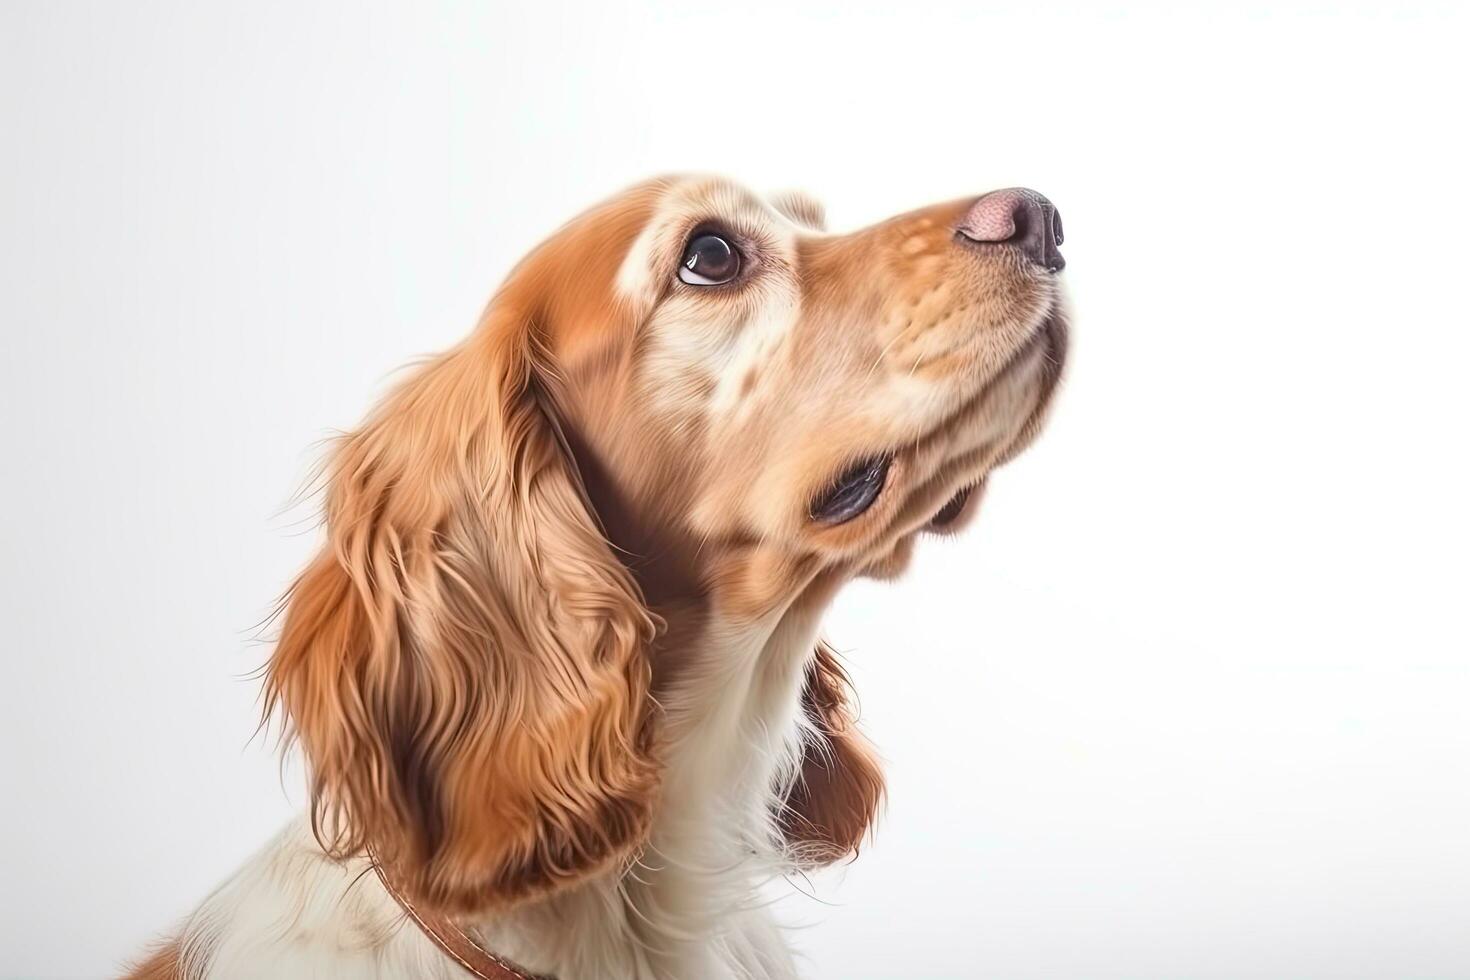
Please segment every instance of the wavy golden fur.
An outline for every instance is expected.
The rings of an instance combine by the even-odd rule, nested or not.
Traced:
[[[536,396],[528,330],[492,322],[476,340],[425,369],[343,444],[331,466],[327,548],[292,588],[282,637],[270,665],[266,694],[289,713],[311,765],[314,826],[328,853],[346,858],[371,845],[429,902],[458,911],[481,911],[531,897],[605,867],[637,844],[647,827],[657,784],[647,647],[656,625],[629,573],[615,558],[590,511],[574,469]]]

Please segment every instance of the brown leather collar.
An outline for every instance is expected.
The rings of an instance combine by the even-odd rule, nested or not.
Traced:
[[[551,980],[526,973],[508,961],[485,949],[446,915],[417,908],[394,882],[382,864],[369,851],[369,860],[385,888],[402,909],[435,944],[469,973],[480,980]]]

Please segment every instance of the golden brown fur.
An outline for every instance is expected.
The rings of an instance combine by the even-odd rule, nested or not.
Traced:
[[[423,899],[448,910],[481,911],[536,895],[598,870],[627,854],[647,830],[656,784],[647,646],[656,627],[630,575],[611,553],[536,393],[530,321],[499,307],[469,344],[425,368],[340,448],[332,464],[327,512],[330,545],[292,588],[282,637],[270,665],[266,694],[284,706],[311,762],[315,825],[329,853],[346,856],[373,846]]]

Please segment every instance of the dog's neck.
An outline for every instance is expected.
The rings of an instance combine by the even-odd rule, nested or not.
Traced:
[[[654,692],[662,710],[665,772],[659,806],[646,847],[633,865],[487,923],[482,931],[491,947],[539,973],[568,976],[726,976],[730,968],[714,940],[724,924],[750,907],[761,884],[784,869],[775,819],[779,802],[798,767],[802,735],[801,687],[816,641],[820,609],[811,604],[779,610],[759,619],[738,621],[704,605],[658,609],[668,625],[656,657]]]

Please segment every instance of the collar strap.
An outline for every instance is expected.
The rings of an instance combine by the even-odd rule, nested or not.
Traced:
[[[387,871],[370,849],[368,856],[372,866],[386,890],[423,933],[467,972],[480,980],[548,980],[525,972],[509,961],[487,950],[446,915],[418,908],[394,882]]]

